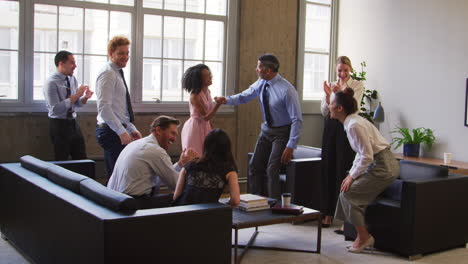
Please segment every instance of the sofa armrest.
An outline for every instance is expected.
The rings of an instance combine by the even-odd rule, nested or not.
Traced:
[[[211,204],[202,204],[164,208],[140,210],[136,211],[134,215],[117,219],[113,219],[105,223],[104,230],[106,237],[107,260],[111,263],[134,263],[147,262],[156,259],[158,263],[212,263],[231,263],[232,223],[232,211],[231,207],[223,204],[213,203]]]
[[[403,182],[401,207],[402,213],[405,217],[402,220],[402,226],[406,228],[405,232],[412,233],[415,241],[411,244],[416,244],[423,248],[431,248],[438,244],[442,244],[448,246],[452,245],[455,246],[465,244],[468,240],[468,212],[467,208],[468,202],[468,176],[451,176],[444,178],[436,178],[420,180],[407,180]]]
[[[83,159],[85,160],[75,160],[59,161],[55,161],[51,162],[71,171],[84,175],[90,178],[95,179],[95,161],[87,159]]]
[[[291,192],[292,196],[292,202],[304,206],[315,209],[320,210],[320,192],[321,187],[320,183],[321,167],[321,158],[305,158],[301,159],[292,159],[290,163],[286,167],[286,191]]]

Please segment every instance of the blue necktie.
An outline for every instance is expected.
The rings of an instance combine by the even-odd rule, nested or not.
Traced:
[[[272,125],[272,119],[269,106],[269,89],[268,89],[270,85],[267,83],[265,83],[262,94],[263,103],[263,107],[267,124],[271,127]]]
[[[68,76],[66,76],[66,98],[69,98],[71,95],[71,87],[70,82]],[[73,118],[73,112],[74,112],[72,108],[72,106],[71,105],[69,109],[67,109],[67,118],[69,119]]]
[[[121,69],[120,68],[119,73],[120,73],[123,80],[124,84],[126,88],[126,98],[127,108],[129,116],[130,122],[133,122],[134,120],[134,115],[131,103],[131,101],[128,89],[124,76],[123,70]]]

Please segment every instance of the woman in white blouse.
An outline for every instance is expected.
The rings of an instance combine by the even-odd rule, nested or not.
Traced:
[[[322,147],[321,200],[321,206],[320,210],[325,216],[321,226],[325,227],[329,227],[332,222],[332,216],[334,215],[341,182],[346,176],[348,171],[351,167],[356,153],[351,148],[342,124],[338,121],[330,118],[328,107],[336,92],[339,92],[348,87],[353,89],[355,98],[358,103],[358,109],[363,96],[364,88],[363,82],[351,78],[352,66],[350,59],[345,56],[339,56],[336,61],[336,72],[338,80],[333,83],[324,82],[324,87],[325,95],[321,104],[321,110],[324,117],[324,128],[322,140]],[[342,229],[334,231],[342,235]]]
[[[376,128],[376,127],[364,118],[356,114],[357,107],[357,103],[354,97],[353,89],[347,88],[343,91],[337,92],[329,105],[330,117],[337,120],[342,123],[347,134],[348,139],[352,149],[356,152],[356,156],[349,174],[342,182],[335,215],[335,219],[345,220],[353,224],[356,229],[358,234],[356,239],[347,250],[354,253],[359,253],[369,246],[373,246],[374,242],[374,238],[369,233],[365,225],[364,217],[367,206],[387,187],[396,179],[399,174],[399,164],[392,152],[390,150],[390,145]]]

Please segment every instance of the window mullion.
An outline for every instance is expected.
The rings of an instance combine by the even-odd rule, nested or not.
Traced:
[[[20,68],[22,73],[21,77],[23,81],[22,83],[23,85],[19,87],[18,95],[19,97],[19,102],[29,105],[33,102],[33,84],[34,80],[33,76],[34,72],[34,3],[31,1],[23,1],[21,6],[24,6],[22,15],[24,15],[24,19],[20,19],[20,21],[24,21],[24,42],[20,42],[20,46],[22,46],[24,53],[24,59],[22,60],[23,64]]]
[[[132,46],[132,52],[134,55],[132,61],[132,79],[134,84],[131,89],[132,89],[133,101],[137,103],[142,103],[143,85],[142,77],[143,73],[143,50],[144,28],[144,15],[142,11],[142,1],[135,1],[135,13],[133,17],[133,23],[132,34],[134,37],[134,42]]]
[[[185,39],[186,35],[186,18],[183,18],[183,22],[182,37],[182,74],[184,74],[185,62],[185,43],[186,43]],[[183,87],[180,88],[183,88],[179,90],[181,90],[181,100],[182,102],[184,100],[184,96]],[[185,4],[184,7],[185,8],[186,8]]]
[[[85,74],[84,70],[85,60],[85,53],[86,33],[85,35],[86,29],[86,9],[83,8],[83,27],[82,48],[82,52],[81,56],[82,58],[82,62],[80,66],[82,74],[81,79],[81,84],[85,83],[84,82],[84,78]]]
[[[160,101],[163,101],[163,81],[164,75],[163,77],[164,59],[164,32],[165,16],[162,16],[161,22],[162,20],[161,27],[161,53],[160,72],[160,95],[159,97]],[[164,6],[164,1],[163,4]]]

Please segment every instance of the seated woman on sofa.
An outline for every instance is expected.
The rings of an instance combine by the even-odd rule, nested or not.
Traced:
[[[218,202],[225,186],[228,185],[230,194],[229,204],[235,208],[240,202],[240,192],[238,182],[237,167],[231,151],[231,142],[226,132],[221,129],[213,129],[206,137],[204,143],[204,152],[200,159],[192,161],[184,166],[180,173],[174,194],[174,205],[182,205]]]
[[[357,114],[357,101],[353,98],[354,92],[350,87],[335,94],[335,97],[329,106],[330,114],[331,118],[336,119],[342,123],[346,131],[351,147],[356,153],[356,157],[347,177],[343,181],[341,185],[340,193],[335,214],[335,219],[345,220],[353,224],[356,229],[358,234],[356,239],[347,250],[354,253],[362,252],[365,248],[374,244],[374,238],[369,233],[366,227],[364,218],[366,207],[388,186],[399,176],[399,164],[392,152],[391,153],[389,144],[373,124]]]

